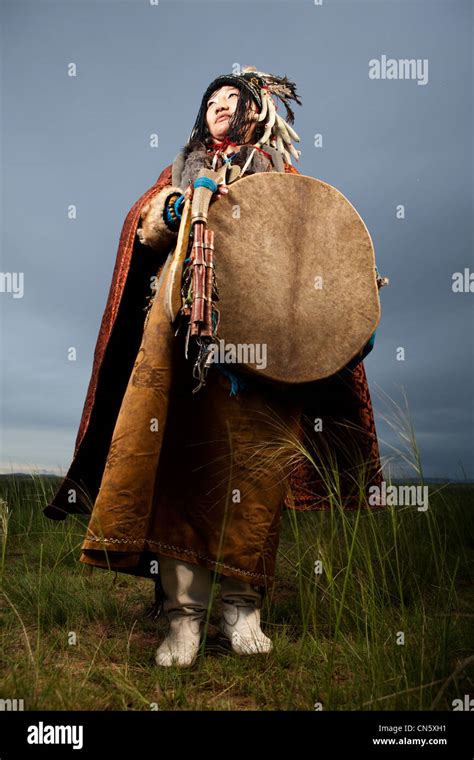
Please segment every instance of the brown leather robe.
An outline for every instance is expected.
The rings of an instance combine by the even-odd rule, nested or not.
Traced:
[[[228,379],[212,368],[205,388],[193,395],[190,363],[184,360],[183,337],[167,322],[159,292],[145,320],[145,308],[151,276],[158,271],[166,277],[167,246],[161,253],[142,245],[136,234],[142,208],[157,193],[171,183],[171,166],[166,167],[155,184],[133,205],[123,225],[112,282],[98,337],[91,376],[71,466],[51,504],[43,510],[51,519],[64,519],[68,513],[92,513],[81,557],[85,563],[147,577],[156,577],[156,555],[162,553],[202,565],[267,588],[274,583],[274,567],[283,509],[312,510],[329,508],[332,495],[308,459],[297,461],[279,448],[274,420],[281,421],[289,434],[300,438],[319,462],[331,451],[340,481],[333,480],[332,493],[339,492],[346,509],[361,507],[360,488],[354,475],[358,465],[365,463],[366,486],[380,483],[382,476],[372,408],[363,362],[328,379],[285,390],[251,383],[249,388],[230,398]],[[324,419],[323,432],[313,433],[314,419]],[[287,164],[284,171],[297,171]]]

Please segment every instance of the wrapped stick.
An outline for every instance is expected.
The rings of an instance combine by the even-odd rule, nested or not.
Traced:
[[[201,331],[201,335],[213,337],[212,311],[214,288],[214,231],[206,228],[204,235],[204,264],[205,268],[204,309],[204,317]]]
[[[190,335],[196,337],[213,337],[212,308],[214,289],[214,231],[204,227],[204,223],[198,222],[194,228],[194,238],[191,261],[192,271],[192,303],[190,325]]]
[[[196,222],[194,225],[194,235],[191,260],[192,272],[192,306],[190,322],[190,336],[198,336],[201,334],[201,328],[204,317],[205,276],[204,257],[204,222]]]

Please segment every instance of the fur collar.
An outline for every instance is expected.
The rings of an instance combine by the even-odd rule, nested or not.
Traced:
[[[212,154],[208,154],[202,142],[184,146],[182,151],[177,155],[173,164],[173,184],[178,186],[183,190],[196,179],[202,167],[212,168]],[[257,149],[246,171],[246,176],[257,172],[284,171],[283,161],[275,149],[266,150],[270,154],[271,160]],[[253,149],[252,146],[243,146],[237,155],[232,161],[233,165],[243,166]]]

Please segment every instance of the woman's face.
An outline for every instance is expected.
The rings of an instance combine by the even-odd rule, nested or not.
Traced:
[[[240,92],[237,87],[227,85],[222,87],[210,96],[207,103],[206,122],[210,133],[215,142],[221,142],[227,133],[230,120],[235,112]],[[249,141],[256,127],[256,122],[253,122],[248,131],[246,139]],[[252,101],[251,106],[253,111],[257,111],[256,105]]]

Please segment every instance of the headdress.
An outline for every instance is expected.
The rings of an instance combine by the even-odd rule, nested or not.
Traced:
[[[269,146],[279,151],[286,162],[291,164],[291,155],[298,161],[301,151],[295,149],[292,141],[299,142],[300,138],[291,125],[294,123],[294,113],[290,105],[290,100],[302,105],[301,100],[296,91],[296,85],[285,76],[281,77],[256,70],[254,66],[246,66],[237,74],[222,75],[213,80],[207,88],[203,96],[199,112],[189,138],[189,142],[196,139],[204,142],[208,132],[206,122],[207,103],[210,96],[223,85],[233,85],[241,91],[238,107],[230,121],[227,138],[243,144],[246,131],[253,118],[258,123],[254,134],[258,139],[253,145],[255,149],[263,149]],[[275,97],[281,100],[286,110],[286,122],[277,111],[278,107],[274,100]],[[251,99],[254,101],[260,111],[254,116],[248,107]]]

